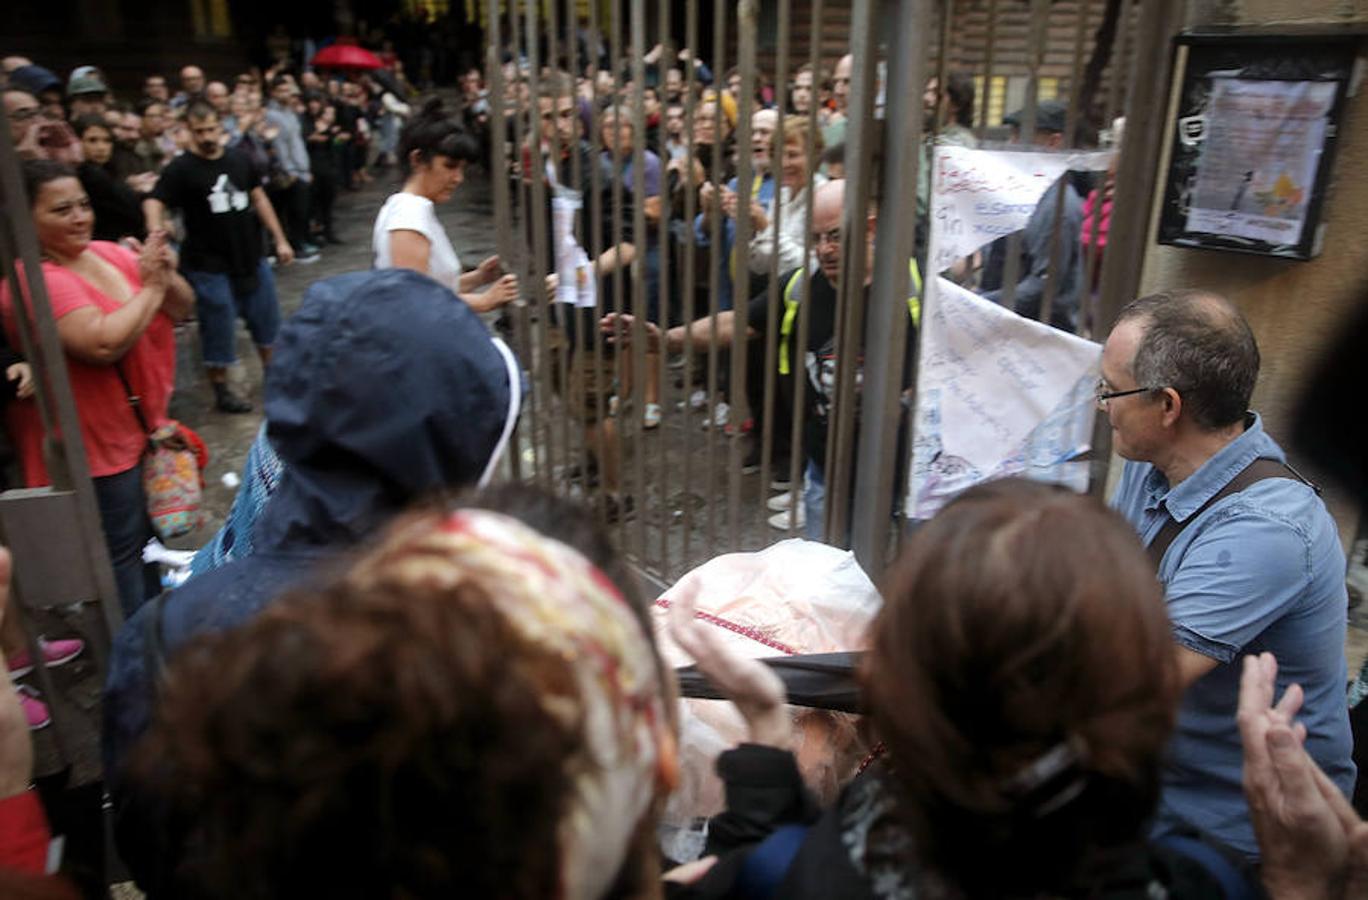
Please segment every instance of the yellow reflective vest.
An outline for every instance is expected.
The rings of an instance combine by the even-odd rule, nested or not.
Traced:
[[[792,334],[801,299],[797,296],[797,289],[805,270],[801,268],[792,274],[785,286],[783,292],[784,312],[780,330],[780,338],[778,358],[778,370],[781,375],[789,375],[791,371],[790,348]],[[922,290],[922,280],[916,260],[909,261],[909,272],[911,292],[907,299],[907,306],[913,326],[919,327],[921,306],[920,297]]]

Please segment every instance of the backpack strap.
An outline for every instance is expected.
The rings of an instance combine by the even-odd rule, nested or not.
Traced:
[[[1146,549],[1157,570],[1166,551],[1180,533],[1204,512],[1221,500],[1231,495],[1242,491],[1258,482],[1272,478],[1288,478],[1300,481],[1310,487],[1319,495],[1321,488],[1308,480],[1288,464],[1267,458],[1257,458],[1235,476],[1223,487],[1183,521],[1179,522],[1169,514],[1167,520]]]
[[[790,824],[776,829],[753,849],[742,864],[733,887],[732,895],[750,900],[769,900],[774,897],[780,884],[790,868],[809,830],[806,825]]]
[[[1219,886],[1226,900],[1256,900],[1264,894],[1256,889],[1249,879],[1229,857],[1216,848],[1198,839],[1178,834],[1169,834],[1155,841],[1156,845],[1164,848],[1196,865],[1206,872]]]

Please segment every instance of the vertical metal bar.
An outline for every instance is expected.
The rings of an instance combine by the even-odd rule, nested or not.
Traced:
[[[616,412],[609,415],[613,420],[613,442],[615,446],[617,488],[620,514],[617,521],[618,545],[625,551],[629,558],[633,558],[627,541],[626,516],[625,431],[624,427],[627,417],[624,377],[626,370],[621,347],[613,358],[618,387]],[[614,92],[612,102],[615,117],[623,113],[622,93],[620,79],[622,56],[623,25],[621,3],[611,4],[610,66]],[[611,200],[612,206],[612,227],[616,245],[621,245],[623,236],[623,198],[624,188],[621,169],[615,150],[605,146],[604,151],[612,162]],[[626,311],[626,274],[619,262],[613,273],[613,309],[620,313]],[[634,259],[641,256],[641,235],[633,235]],[[602,139],[602,126],[596,139]]]
[[[979,118],[980,125],[978,135],[980,139],[984,138],[991,126],[989,120],[993,94],[993,75],[996,45],[996,34],[998,11],[998,0],[988,0],[987,15],[988,16],[984,72],[984,85]]]
[[[531,433],[534,477],[544,485],[549,485],[550,474],[546,453],[547,405],[543,367],[537,363],[540,351],[537,320],[541,317],[528,311],[526,318],[527,354],[523,361],[538,388],[533,392]],[[517,216],[525,229],[532,223],[527,217],[530,204],[528,198],[530,186],[521,171],[521,149],[524,144],[524,118],[521,111],[515,109],[512,122],[514,137],[512,160],[517,173],[518,196],[515,206],[522,214]],[[508,4],[509,35],[516,87],[521,84],[522,78],[519,56],[521,47],[518,6],[519,0],[511,0]],[[529,253],[522,253],[518,255],[517,272],[520,282],[537,291],[533,296],[540,296],[539,286],[531,284]],[[491,19],[496,18],[500,11],[497,5],[492,12]],[[507,98],[499,97],[501,107],[505,106]]]
[[[945,126],[943,115],[944,104],[939,101],[939,97],[944,95],[947,89],[947,79],[949,72],[950,45],[954,15],[955,0],[942,0],[940,12],[941,18],[938,55],[936,63],[937,91],[935,126],[936,134]],[[921,96],[920,92],[924,85],[918,86],[918,93],[908,95],[909,99],[914,96]]]
[[[1064,247],[1061,232],[1065,212],[1066,192],[1072,189],[1067,181],[1072,177],[1067,171],[1062,177],[1061,190],[1057,193],[1055,207],[1046,282],[1038,320],[1047,323],[1051,321],[1053,304],[1057,295],[1059,283],[1064,274],[1059,271]],[[1075,34],[1074,57],[1066,116],[1064,141],[1067,148],[1076,148],[1080,113],[1079,106],[1079,84],[1082,72],[1086,30],[1089,8],[1088,4],[1079,4]],[[1082,299],[1089,292],[1086,282],[1080,286],[1080,308]],[[1070,235],[1068,240],[1075,240],[1080,236]]]
[[[598,53],[601,37],[597,3],[589,2],[589,24],[591,52],[596,53],[591,70],[590,133],[587,137],[592,162],[597,163],[599,152],[595,149],[600,141],[601,121],[597,75],[602,61]],[[595,268],[596,290],[596,307],[589,322],[578,308],[571,313],[576,319],[576,338],[588,327],[596,381],[604,370],[605,351],[603,338],[596,326],[597,320],[609,309],[606,295],[607,279],[598,276]],[[611,246],[602,238],[604,224],[602,166],[593,163],[590,174],[590,254],[595,261]],[[605,457],[608,453],[608,442],[604,437],[603,430],[609,411],[602,384],[596,384],[592,401],[595,407],[595,445],[592,449],[600,468],[598,495],[600,513],[606,513],[606,490],[604,486]],[[576,347],[571,352],[584,352],[584,347]],[[592,398],[585,398],[586,407]]]
[[[540,405],[541,428],[545,441],[545,466],[543,472],[543,482],[553,490],[556,484],[557,456],[556,424],[552,405],[549,401],[552,390],[549,315],[550,309],[545,296],[545,283],[548,240],[545,212],[549,203],[545,178],[545,162],[541,148],[540,134],[536,125],[540,88],[540,27],[537,17],[540,4],[534,0],[526,0],[525,12],[528,65],[527,81],[529,90],[528,107],[530,118],[526,143],[521,138],[517,145],[528,148],[532,169],[529,180],[530,203],[525,209],[524,221],[531,223],[532,251],[527,269],[533,296],[539,298],[538,313],[535,319],[534,339],[536,343],[537,379],[541,396],[547,400]]]
[[[722,428],[716,424],[716,406],[718,394],[718,363],[717,319],[720,311],[720,274],[716,256],[723,248],[720,211],[715,210],[711,222],[710,244],[712,251],[709,279],[709,316],[710,320],[707,381],[708,385],[708,423],[706,483],[708,551],[709,558],[718,555],[716,506],[714,492],[717,462],[716,453],[717,434]],[[721,0],[714,0],[714,78],[715,138],[711,178],[714,185],[719,191],[724,185],[722,162],[724,143],[721,139],[724,116],[722,101],[723,86],[717,81],[725,75],[726,4]]]
[[[1133,15],[1127,0],[1123,0],[1117,31],[1113,41],[1113,48],[1110,65],[1111,69],[1103,124],[1109,128],[1123,102],[1123,90],[1132,70],[1126,58],[1132,25]]]
[[[790,536],[798,531],[798,513],[803,508],[804,480],[807,461],[805,433],[805,407],[807,384],[805,360],[810,328],[810,314],[813,274],[809,264],[813,252],[812,229],[815,201],[815,165],[810,165],[806,185],[809,200],[805,213],[803,272],[796,334],[792,335],[788,348],[793,391],[792,424],[790,436],[791,454],[789,471],[790,499],[788,526]],[[818,124],[817,112],[818,66],[823,0],[811,0],[809,61],[814,74],[814,97],[809,109],[809,124],[806,147],[806,153],[810,161],[815,153],[815,143]]]
[[[586,401],[583,395],[584,386],[572,378],[572,356],[579,351],[565,339],[560,356],[560,382],[567,406],[562,417],[566,429],[565,443],[567,448],[579,445],[578,463],[584,503],[593,503],[593,494],[590,486],[591,450],[581,431],[571,431],[571,423],[583,423],[582,414]],[[565,80],[566,90],[574,108],[575,122],[574,135],[582,134],[578,104],[577,79],[580,69],[578,55],[578,17],[574,0],[567,0],[566,17],[566,42],[568,57],[568,67]],[[581,196],[581,208],[575,219],[577,240],[592,262],[592,244],[588,237],[588,225],[590,196],[584,189],[583,154],[580,140],[573,140],[569,149],[572,186]],[[579,307],[574,305],[568,310],[561,306],[558,311],[562,317],[583,317]],[[563,340],[566,334],[562,328],[561,334]],[[597,333],[596,322],[592,330]]]
[[[634,324],[634,338],[631,342],[632,351],[633,390],[640,403],[632,405],[630,434],[635,435],[634,457],[636,481],[636,501],[638,505],[638,527],[632,529],[639,565],[646,566],[647,541],[645,537],[646,527],[647,486],[645,469],[644,432],[641,426],[647,392],[644,327],[648,312],[645,279],[651,242],[645,219],[645,146],[646,142],[644,104],[645,70],[645,0],[631,0],[632,95],[633,147],[633,236],[638,248],[633,273],[632,293]]]
[[[873,106],[875,90],[875,19],[872,0],[856,0],[852,20],[851,51],[854,61],[850,103],[854,113],[848,120],[846,166],[848,174],[845,197],[842,272],[838,295],[836,378],[830,415],[825,485],[826,542],[844,546],[849,523],[850,475],[854,462],[852,453],[855,428],[857,362],[864,335],[864,293],[867,263],[867,218],[870,207],[873,160],[874,129]]]
[[[771,253],[768,281],[764,357],[763,411],[756,418],[762,422],[760,435],[760,488],[758,495],[760,526],[763,531],[769,517],[768,502],[777,405],[776,400],[777,353],[780,285],[779,255],[777,251]],[[789,118],[785,113],[788,86],[791,18],[790,0],[779,0],[777,25],[779,41],[777,50],[775,107],[778,112],[778,122],[771,148],[769,172],[774,188],[773,230],[776,237],[782,233],[782,153],[787,141],[784,135],[785,125]],[[809,150],[807,158],[809,173],[815,170],[817,161],[813,159]],[[815,147],[815,139],[810,129],[806,139],[809,148]],[[810,186],[807,195],[807,206],[810,210],[812,203]],[[807,268],[806,254],[801,263],[801,268]],[[809,109],[816,107],[814,96]]]
[[[561,178],[560,169],[564,151],[573,151],[573,147],[562,148],[555,108],[559,104],[560,88],[564,83],[559,46],[558,18],[557,9],[561,0],[549,0],[546,4],[547,28],[547,61],[551,69],[552,87],[552,119],[551,162],[559,185]],[[547,340],[548,375],[553,382],[558,381],[568,398],[568,383],[566,379],[566,355],[552,356],[549,349],[556,326],[552,310],[556,298],[548,296],[541,307],[541,317],[545,322],[544,334]],[[556,467],[555,488],[563,492],[569,492],[571,482],[565,476],[575,455],[569,426],[570,417],[562,405],[558,416],[560,457]],[[540,130],[540,95],[531,98],[530,114],[534,133]],[[550,271],[555,271],[558,252],[554,247],[549,256]],[[572,173],[573,189],[578,190],[579,183],[577,175]],[[578,162],[578,154],[573,154],[574,160]],[[573,86],[569,92],[573,97]]]
[[[893,495],[897,467],[904,464],[896,452],[900,418],[909,316],[907,305],[910,277],[907,260],[912,259],[916,223],[895,208],[882,212],[875,240],[874,276],[869,298],[869,314],[875,326],[868,329],[862,390],[862,412],[853,501],[852,549],[867,574],[877,582],[887,561],[891,506],[900,500]],[[889,32],[887,97],[915,97],[924,77],[929,4],[924,0],[894,0],[896,26]],[[917,187],[923,119],[918,103],[887,103],[883,150],[883,196],[888,199],[914,196]]]
[[[689,57],[685,67],[685,93],[684,97],[686,154],[684,198],[684,214],[688,229],[688,238],[684,246],[684,275],[681,302],[681,319],[687,328],[695,320],[697,250],[693,226],[697,213],[697,189],[693,184],[695,157],[694,119],[696,108],[696,71],[694,63],[699,34],[699,2],[686,0],[686,41]],[[693,443],[692,422],[688,415],[693,387],[693,378],[696,353],[688,342],[683,350],[685,411],[682,421],[683,466],[681,496],[683,537],[681,552],[681,572],[692,568],[693,506]]]
[[[74,492],[79,525],[78,544],[93,575],[106,634],[101,637],[105,648],[124,621],[112,565],[102,530],[100,515],[67,368],[41,266],[40,250],[33,222],[25,206],[19,158],[10,140],[0,137],[0,196],[7,211],[17,260],[22,260],[29,303],[22,302],[17,268],[12,274],[11,290],[23,349],[35,373],[36,401],[41,409],[47,436],[45,458],[53,488]],[[8,117],[0,106],[0,135],[9,135]],[[50,428],[54,421],[59,430]]]
[[[486,18],[489,23],[485,53],[485,69],[491,97],[491,144],[489,174],[491,182],[496,249],[503,267],[510,272],[517,269],[511,219],[507,161],[507,129],[503,75],[500,54],[500,17],[497,11],[498,0],[489,0],[486,4]],[[509,314],[514,330],[514,351],[521,364],[530,358],[530,343],[528,336],[526,292],[525,287]],[[520,481],[522,477],[522,443],[525,433],[521,421],[515,425],[508,454],[512,480]]]
[[[661,122],[658,132],[659,142],[655,150],[661,163],[661,200],[662,212],[659,222],[658,246],[659,260],[657,326],[663,334],[669,328],[672,287],[670,224],[673,198],[669,189],[667,167],[670,162],[668,147],[668,131],[664,124],[667,107],[664,96],[664,87],[672,60],[672,43],[670,39],[670,0],[658,0],[657,11],[659,31],[658,42],[662,50],[657,67],[656,93]],[[668,583],[670,570],[669,538],[672,522],[670,503],[670,463],[663,447],[658,456],[657,482],[660,508],[659,527],[659,573]],[[678,426],[680,419],[674,416],[673,389],[668,370],[668,353],[662,347],[657,356],[657,376],[660,393],[659,400],[662,412],[661,432]],[[662,433],[657,440],[668,445],[668,439]]]
[[[1050,0],[1031,0],[1028,48],[1028,71],[1022,120],[1019,129],[1021,143],[1029,147],[1035,142],[1039,84],[1039,72],[1043,59],[1048,31]],[[1010,309],[1015,307],[1016,291],[1021,275],[1021,254],[1022,234],[1018,230],[1007,238],[1007,257],[1004,269],[1004,280],[1001,296],[1003,305]]]
[[[754,197],[753,156],[751,149],[752,115],[756,92],[757,0],[741,0],[737,6],[738,26],[738,64],[741,76],[741,95],[738,99],[738,141],[737,206],[734,226],[736,239],[731,269],[733,304],[730,393],[732,400],[732,421],[737,427],[728,445],[728,508],[730,523],[730,550],[741,550],[741,517],[742,445],[739,408],[747,402],[747,372],[750,247],[753,225],[749,210]]]
[[[1135,296],[1140,286],[1145,251],[1148,246],[1153,199],[1160,175],[1158,167],[1165,131],[1165,120],[1170,98],[1170,79],[1160,73],[1170,73],[1170,44],[1183,19],[1184,0],[1143,0],[1136,40],[1134,71],[1152,73],[1153,77],[1131,78],[1126,107],[1127,120],[1115,182],[1113,209],[1109,230],[1107,251],[1103,259],[1099,319],[1095,339],[1104,340],[1122,306]],[[1110,461],[1110,429],[1105,416],[1098,416],[1094,431],[1091,491],[1099,497],[1105,489],[1106,471]]]

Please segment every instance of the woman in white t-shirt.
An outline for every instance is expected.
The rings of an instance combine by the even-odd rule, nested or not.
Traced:
[[[456,120],[444,114],[440,99],[433,99],[406,125],[400,138],[400,159],[408,174],[401,191],[390,196],[379,211],[373,230],[373,248],[376,268],[402,267],[422,272],[451,289],[477,312],[491,311],[517,298],[519,282],[514,274],[501,275],[500,258],[491,255],[470,272],[463,272],[461,263],[436,215],[435,204],[448,200],[464,179],[465,164],[478,158],[479,147]]]

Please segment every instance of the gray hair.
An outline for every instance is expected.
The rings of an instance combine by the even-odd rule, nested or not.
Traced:
[[[1247,321],[1227,299],[1209,292],[1194,290],[1159,292],[1133,301],[1121,311],[1117,322],[1136,321],[1145,330],[1130,367],[1138,385],[1172,388],[1182,397],[1183,409],[1199,427],[1212,431],[1239,423],[1247,413],[1260,366],[1259,350]]]

